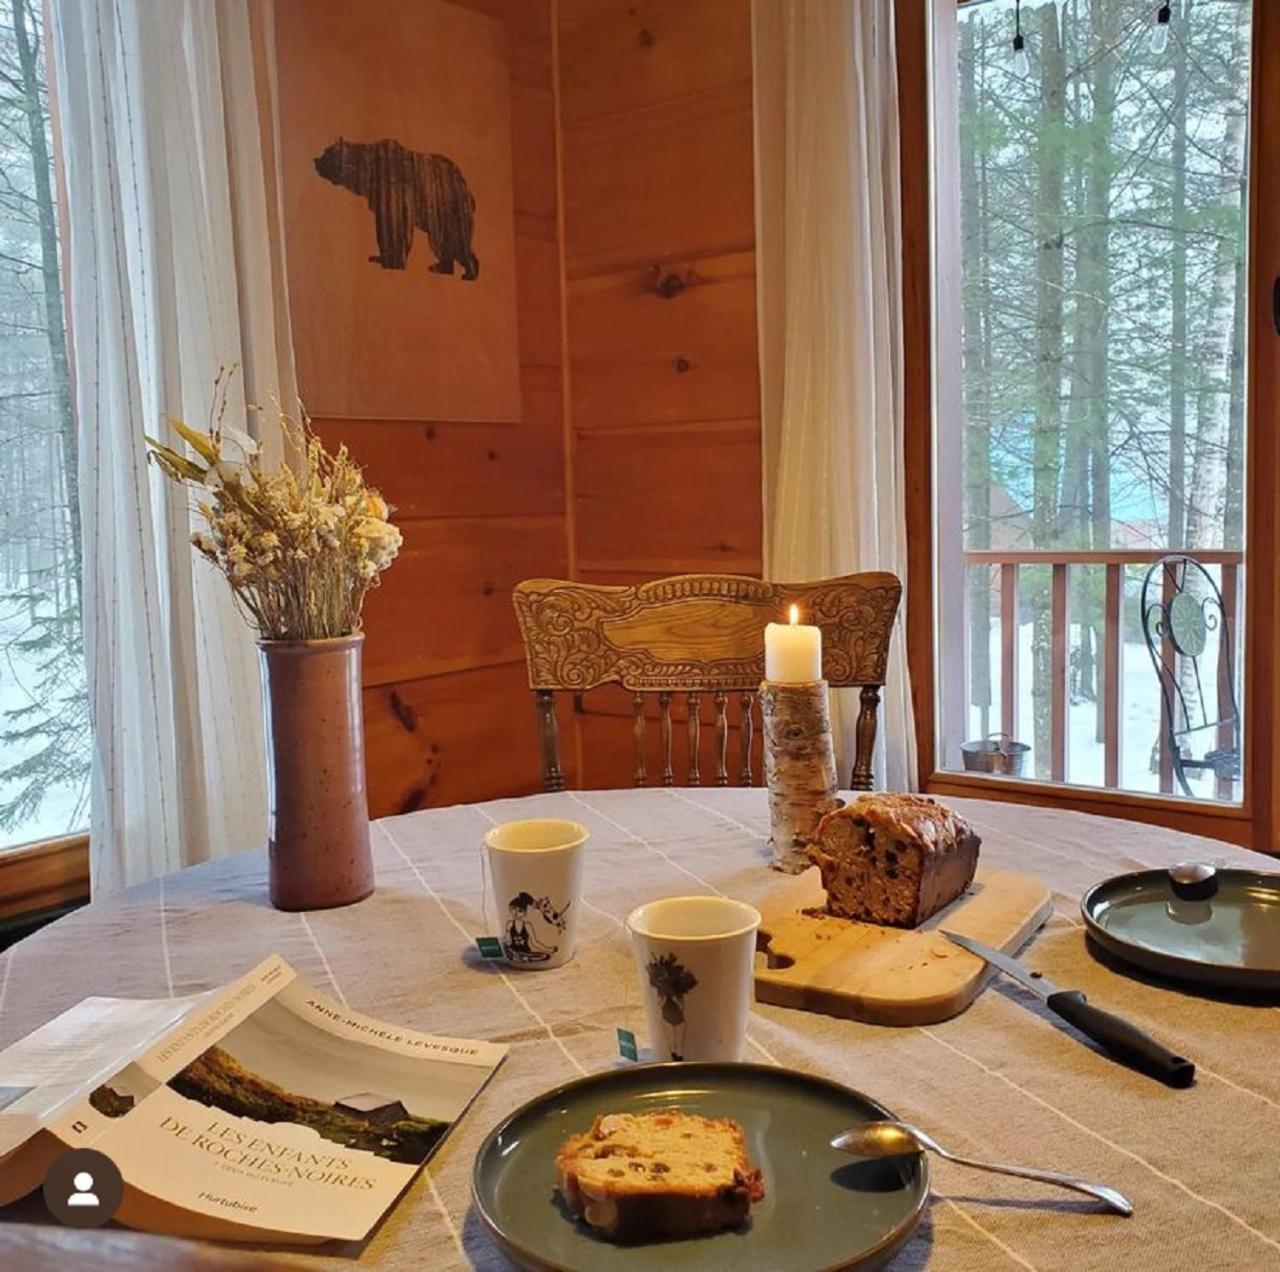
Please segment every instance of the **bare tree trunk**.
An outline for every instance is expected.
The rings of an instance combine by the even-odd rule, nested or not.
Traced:
[[[1038,548],[1054,547],[1058,537],[1058,479],[1060,466],[1063,335],[1063,224],[1064,166],[1062,146],[1041,144],[1038,148],[1035,214],[1036,256],[1036,394],[1033,445],[1033,544]],[[1052,619],[1048,581],[1035,588],[1033,604],[1033,706],[1036,771],[1040,778],[1049,778],[1052,741]],[[1056,5],[1040,9],[1041,93],[1039,126],[1042,136],[1060,136],[1065,116],[1065,61],[1058,31]]]
[[[989,376],[985,353],[984,320],[988,302],[984,262],[982,258],[982,229],[984,221],[977,156],[971,129],[961,128],[959,173],[962,250],[967,263],[962,297],[965,428],[964,464],[967,546],[978,549],[991,547],[991,472]],[[992,698],[990,645],[991,637],[991,578],[986,568],[968,571],[969,663],[969,699],[980,711],[979,737],[991,730],[990,714]],[[961,23],[958,56],[961,118],[977,119],[975,23]]]
[[[1185,471],[1187,372],[1187,239],[1186,194],[1188,64],[1184,38],[1174,40],[1173,59],[1174,63],[1172,115],[1171,270],[1170,387],[1170,434],[1167,545],[1176,550],[1186,546],[1186,475]],[[1186,0],[1178,20],[1181,31],[1190,17],[1191,0]]]
[[[1081,297],[1090,317],[1086,325],[1091,336],[1086,371],[1090,392],[1086,444],[1089,457],[1088,536],[1092,549],[1106,549],[1111,543],[1110,456],[1110,418],[1111,192],[1115,51],[1117,39],[1115,6],[1107,0],[1091,0],[1091,25],[1096,34],[1091,89],[1093,106],[1092,141],[1087,167],[1085,240],[1080,244],[1081,255],[1089,262]],[[1090,680],[1094,679],[1093,649],[1100,648],[1101,596],[1095,587],[1086,587],[1081,620],[1090,636]],[[1105,737],[1105,696],[1095,690],[1095,739],[1101,743]]]
[[[78,445],[71,395],[59,260],[58,225],[51,178],[51,162],[46,132],[48,121],[39,68],[39,33],[28,0],[11,0],[14,29],[40,234],[41,268],[46,328],[64,463],[63,476],[74,558],[74,594],[78,608],[80,595],[79,576],[82,558],[78,481]]]
[[[1203,313],[1200,339],[1196,343],[1196,427],[1187,499],[1186,546],[1190,552],[1218,546],[1226,530],[1231,466],[1229,450],[1239,315],[1238,287],[1241,282],[1241,246],[1239,234],[1221,234],[1214,251],[1209,294]],[[1221,168],[1225,187],[1238,182],[1244,169],[1245,113],[1239,111],[1229,117],[1223,138]],[[1247,39],[1247,28],[1241,23],[1233,34],[1226,100],[1236,99],[1240,87],[1241,55]],[[1201,703],[1197,665],[1190,659],[1178,658],[1178,674],[1187,703]],[[1212,698],[1186,722],[1193,725],[1216,717]],[[1187,590],[1202,597],[1207,590],[1196,573],[1187,574]]]
[[[1238,236],[1221,234],[1214,255],[1211,286],[1196,354],[1199,381],[1196,408],[1196,430],[1187,519],[1187,541],[1192,550],[1217,546],[1225,527],[1228,475],[1227,448],[1231,399],[1232,364],[1238,304],[1236,285],[1239,267]],[[1244,163],[1245,115],[1240,111],[1229,117],[1223,140],[1221,168],[1227,183],[1238,181]],[[1227,100],[1233,100],[1238,94],[1242,46],[1248,29],[1238,26],[1233,39],[1233,50],[1229,62]]]
[[[1247,291],[1246,265],[1247,223],[1247,175],[1242,171],[1239,178],[1239,214],[1237,223],[1233,321],[1231,341],[1226,466],[1226,487],[1223,532],[1224,547],[1239,550],[1244,544],[1245,445],[1245,374]],[[1246,119],[1242,153],[1249,154],[1249,125]]]

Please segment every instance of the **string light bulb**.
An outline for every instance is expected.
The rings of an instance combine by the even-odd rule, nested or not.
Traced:
[[[1163,55],[1167,49],[1171,19],[1171,4],[1166,2],[1159,7],[1156,17],[1156,24],[1151,36],[1151,51],[1158,56]]]
[[[1025,40],[1021,30],[1020,13],[1021,0],[1015,0],[1015,32],[1012,44],[1013,52],[1012,70],[1014,74],[1020,77],[1027,77],[1030,69],[1028,56],[1025,47]]]

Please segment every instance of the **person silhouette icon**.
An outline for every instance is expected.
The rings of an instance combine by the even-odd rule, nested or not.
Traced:
[[[100,1205],[99,1198],[93,1193],[94,1181],[92,1174],[86,1171],[82,1171],[75,1174],[72,1182],[76,1191],[67,1199],[67,1205],[74,1207],[96,1207]]]
[[[107,1155],[89,1147],[65,1151],[51,1163],[45,1177],[42,1190],[45,1202],[52,1217],[65,1226],[84,1229],[100,1227],[110,1222],[123,1201],[124,1183],[118,1167]]]

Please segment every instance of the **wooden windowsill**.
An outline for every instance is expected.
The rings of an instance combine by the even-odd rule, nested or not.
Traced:
[[[934,770],[922,786],[926,793],[1050,807],[1148,823],[1250,847],[1253,811],[1245,804],[1202,802],[1163,795],[1065,785],[969,772]]]
[[[86,900],[89,894],[88,834],[78,834],[0,850],[0,920],[48,910],[74,902]]]

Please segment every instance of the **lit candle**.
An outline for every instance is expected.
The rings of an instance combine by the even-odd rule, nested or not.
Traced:
[[[789,613],[789,624],[769,623],[765,631],[765,680],[772,683],[791,684],[813,683],[822,680],[821,632],[820,627],[800,624],[798,607],[792,604]]]

